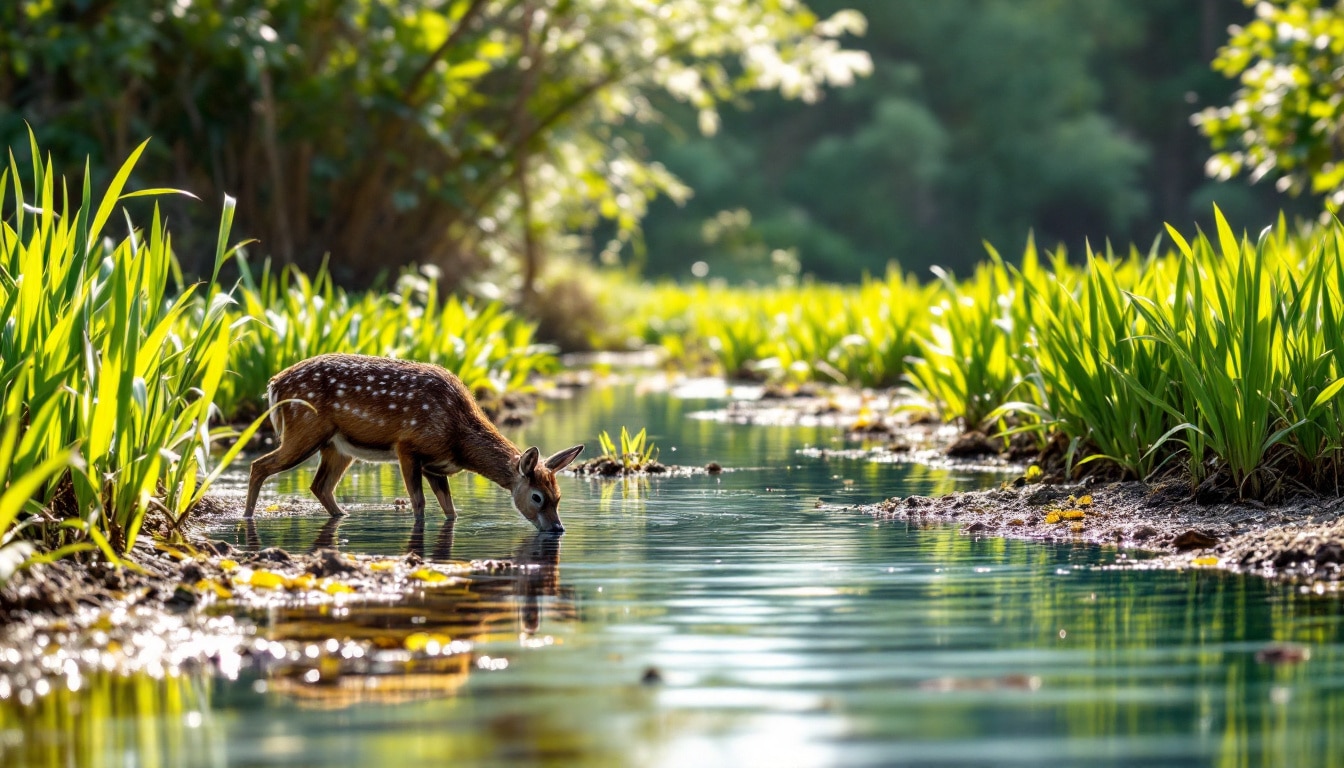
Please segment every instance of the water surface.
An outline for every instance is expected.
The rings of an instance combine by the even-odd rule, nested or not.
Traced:
[[[313,639],[389,636],[397,643],[416,630],[469,641],[472,651],[406,674],[314,684],[246,668],[235,681],[196,674],[157,680],[94,677],[83,693],[54,692],[33,706],[0,705],[0,757],[145,765],[387,765],[393,760],[464,764],[533,763],[630,765],[1329,765],[1344,760],[1344,660],[1339,603],[1252,578],[1093,567],[1117,561],[1115,550],[969,538],[954,528],[879,521],[841,505],[983,486],[1001,478],[795,454],[800,446],[833,444],[833,430],[734,426],[686,417],[711,404],[608,388],[548,406],[535,422],[510,436],[549,452],[623,425],[648,428],[667,463],[697,465],[716,460],[735,472],[639,482],[562,478],[564,537],[540,537],[510,508],[506,493],[475,477],[452,480],[460,519],[447,528],[433,503],[422,527],[394,499],[406,496],[392,466],[360,466],[337,491],[352,514],[334,527],[306,491],[312,467],[272,480],[262,503],[282,509],[261,514],[254,530],[230,521],[213,533],[243,547],[337,545],[346,551],[400,555],[412,549],[429,559],[517,558],[532,568],[483,577],[465,589],[337,616],[285,609],[257,616],[265,633]],[[1287,641],[1309,647],[1310,660],[1292,664],[1260,663],[1256,652]]]

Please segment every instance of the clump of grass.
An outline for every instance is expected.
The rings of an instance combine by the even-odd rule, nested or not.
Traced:
[[[622,425],[618,444],[613,440],[607,431],[603,430],[598,437],[601,454],[597,457],[599,461],[615,463],[626,473],[642,471],[657,462],[658,450],[654,443],[647,437],[646,429],[642,428],[638,433],[631,435],[626,427]]]
[[[920,339],[920,357],[910,373],[918,387],[942,407],[945,420],[959,422],[966,431],[984,429],[996,408],[1003,404],[1020,380],[1017,353],[1021,350],[1023,328],[1014,322],[1008,311],[1012,298],[1008,291],[1007,274],[1002,262],[997,259],[981,265],[970,279],[958,283],[949,273],[934,269],[945,288],[944,296],[930,309],[933,319],[927,335]]]
[[[13,155],[0,175],[0,211],[13,211],[0,225],[0,372],[5,435],[0,463],[7,491],[0,517],[0,534],[7,543],[21,533],[43,536],[48,551],[57,556],[97,548],[114,562],[134,545],[149,510],[158,510],[169,525],[177,526],[232,456],[227,454],[212,471],[208,458],[217,432],[212,426],[212,404],[228,362],[230,297],[217,284],[219,269],[234,251],[227,244],[233,209],[232,199],[225,202],[211,281],[166,295],[170,283],[179,273],[157,205],[146,228],[135,227],[127,217],[125,235],[119,242],[104,233],[123,199],[174,190],[123,191],[143,145],[136,149],[116,174],[101,200],[94,201],[87,166],[81,196],[74,202],[32,140],[31,186],[25,187]],[[198,308],[189,332],[183,334],[180,320]]]

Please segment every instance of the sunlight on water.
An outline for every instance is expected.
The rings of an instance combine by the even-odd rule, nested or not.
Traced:
[[[270,482],[255,529],[230,520],[211,534],[247,548],[339,546],[342,550],[439,559],[512,559],[529,568],[477,579],[463,588],[333,615],[295,609],[257,615],[264,638],[391,638],[397,648],[411,632],[469,642],[472,650],[423,669],[305,679],[246,669],[237,681],[196,677],[101,680],[87,691],[52,691],[34,705],[0,704],[0,763],[66,763],[69,756],[113,756],[92,762],[177,765],[274,763],[369,766],[389,761],[669,765],[1125,765],[1324,765],[1344,754],[1344,661],[1339,604],[1252,579],[1092,568],[1116,559],[1111,551],[963,537],[953,528],[883,522],[833,506],[989,484],[999,479],[887,464],[799,457],[797,447],[833,444],[831,430],[728,426],[683,417],[706,404],[614,389],[555,404],[513,438],[549,451],[621,426],[648,427],[666,463],[698,465],[715,460],[735,470],[723,475],[616,482],[562,477],[564,537],[537,537],[500,490],[477,478],[453,479],[460,519],[447,527],[432,505],[421,527],[393,501],[404,493],[393,467],[359,466],[337,491],[352,514],[333,526],[306,490],[311,467]],[[1295,664],[1260,664],[1256,652],[1285,641],[1309,647],[1310,660]]]

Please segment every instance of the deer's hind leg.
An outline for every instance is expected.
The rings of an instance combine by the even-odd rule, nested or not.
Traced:
[[[311,486],[312,492],[332,517],[340,517],[346,514],[337,503],[333,491],[345,472],[353,462],[354,458],[340,452],[336,447],[329,443],[321,448],[321,461]]]
[[[273,451],[255,460],[251,465],[245,513],[245,517],[253,516],[262,485],[271,475],[291,469],[306,460],[320,449],[331,437],[332,433],[328,431],[307,430],[297,429],[297,424],[291,424],[282,437],[280,446]]]

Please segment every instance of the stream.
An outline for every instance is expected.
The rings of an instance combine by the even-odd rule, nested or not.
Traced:
[[[56,685],[35,697],[0,696],[0,763],[7,765],[394,765],[401,764],[791,765],[1321,765],[1344,759],[1344,612],[1339,601],[1254,577],[1149,570],[1113,549],[969,537],[948,526],[881,520],[845,507],[890,497],[988,487],[1009,476],[797,453],[804,446],[841,447],[833,427],[736,426],[694,416],[723,402],[611,387],[580,391],[570,400],[545,402],[536,420],[505,434],[546,454],[583,440],[594,455],[598,431],[646,427],[666,464],[700,467],[714,460],[730,470],[722,474],[613,480],[561,476],[563,537],[539,535],[512,509],[506,493],[473,475],[451,480],[460,518],[447,526],[432,499],[422,526],[396,500],[406,495],[395,466],[356,464],[336,492],[351,515],[333,524],[307,490],[315,462],[267,482],[255,526],[225,520],[208,533],[243,549],[324,547],[396,557],[415,552],[427,560],[515,560],[529,567],[479,575],[463,586],[343,610],[288,605],[238,616],[258,623],[258,636],[308,640],[320,653],[353,637],[398,648],[415,636],[464,648],[433,663],[370,665],[367,674],[310,682],[246,663],[241,669],[88,674],[77,691]],[[1286,643],[1310,653],[1305,661],[1275,655]],[[241,463],[224,490],[237,495],[247,467]]]

